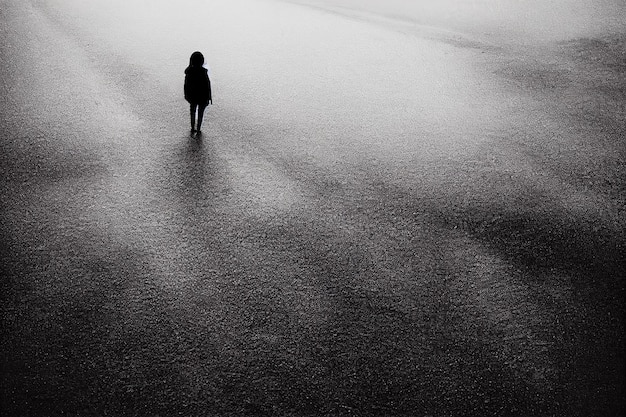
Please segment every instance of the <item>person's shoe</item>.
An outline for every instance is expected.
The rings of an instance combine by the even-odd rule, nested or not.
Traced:
[[[193,128],[191,128],[190,133],[194,133],[197,131]]]

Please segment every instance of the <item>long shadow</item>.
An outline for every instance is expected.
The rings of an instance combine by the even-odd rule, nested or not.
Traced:
[[[206,134],[194,134],[181,140],[179,145],[170,153],[165,154],[159,162],[163,167],[167,167],[166,186],[162,186],[163,183],[159,182],[158,187],[169,193],[165,197],[169,204],[179,204],[183,213],[209,207],[226,192],[227,194],[229,188],[226,182],[226,175],[224,162],[220,159],[215,143],[216,139]]]
[[[206,249],[207,256],[220,260],[220,265],[210,267],[223,275],[210,285],[203,281],[194,302],[205,303],[216,317],[225,304],[235,309],[223,317],[228,327],[215,339],[226,339],[221,367],[213,376],[213,383],[222,389],[216,404],[204,404],[211,414],[261,415],[276,414],[312,415],[376,415],[459,414],[471,410],[482,415],[515,414],[516,410],[531,411],[536,404],[534,389],[515,378],[495,357],[488,346],[477,340],[460,341],[451,335],[450,327],[458,326],[460,318],[451,310],[446,299],[445,271],[430,280],[425,288],[418,281],[405,284],[411,294],[379,294],[362,281],[366,276],[373,280],[383,271],[369,256],[367,250],[349,241],[337,240],[333,230],[323,230],[294,218],[286,218],[278,224],[257,219],[231,219],[213,211],[211,204],[229,190],[225,180],[226,174],[214,139],[202,140],[186,138],[163,164],[169,166],[165,204],[176,204],[191,228],[188,234]],[[315,291],[330,307],[327,317],[311,316],[315,320],[323,319],[320,326],[295,320],[292,305],[300,288],[292,280],[304,280],[304,287],[315,286]],[[212,240],[213,226],[202,223],[216,215],[221,223],[217,238]],[[407,311],[406,299],[420,303],[416,311]],[[201,298],[217,297],[221,306],[212,305]],[[203,269],[208,261],[199,258],[194,267]],[[196,366],[205,367],[207,363],[199,362]],[[300,271],[292,275],[284,270]]]

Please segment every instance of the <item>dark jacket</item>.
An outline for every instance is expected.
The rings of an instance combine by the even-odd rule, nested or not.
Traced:
[[[212,102],[210,79],[209,80],[207,69],[199,66],[189,66],[185,71],[184,94],[186,100],[190,103],[195,104],[206,105],[210,102]]]

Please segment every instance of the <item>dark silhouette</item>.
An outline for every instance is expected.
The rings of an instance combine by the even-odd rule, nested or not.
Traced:
[[[189,65],[185,70],[184,97],[190,104],[191,131],[200,133],[204,112],[208,104],[212,104],[211,85],[207,69],[203,67],[204,61],[204,57],[201,52],[196,51],[191,55]],[[197,130],[195,125],[196,119],[196,109],[198,113],[197,122]]]

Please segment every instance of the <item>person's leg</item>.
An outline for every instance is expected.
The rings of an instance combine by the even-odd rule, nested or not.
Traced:
[[[198,120],[197,131],[200,132],[202,123],[203,121],[204,112],[206,108],[206,105],[204,105],[200,104],[199,106],[198,104]]]
[[[192,132],[195,131],[195,127],[196,111],[197,104],[191,103],[190,106],[190,114],[191,128]]]

